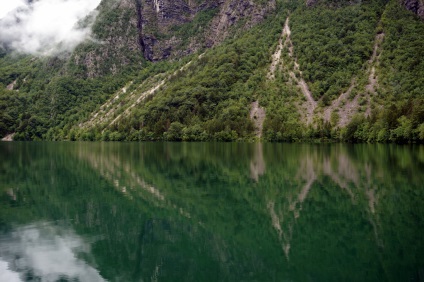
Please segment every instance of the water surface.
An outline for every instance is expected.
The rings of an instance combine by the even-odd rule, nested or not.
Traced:
[[[20,143],[0,143],[0,281],[323,281],[424,281],[424,147],[387,145],[340,145],[196,143]]]

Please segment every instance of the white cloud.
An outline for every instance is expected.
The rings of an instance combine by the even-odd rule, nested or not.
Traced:
[[[83,27],[78,27],[79,22],[83,20],[94,11],[100,2],[100,0],[40,0],[36,1],[12,0],[14,1],[6,0],[15,3],[1,4],[0,13],[0,43],[20,52],[35,54],[49,54],[64,51],[71,51],[80,43],[90,37],[91,29],[90,25]]]
[[[0,19],[2,19],[4,17],[10,12],[14,10],[18,7],[23,6],[25,5],[25,1],[21,0],[15,0],[11,1],[10,0],[6,1],[2,1],[2,2],[0,6]]]

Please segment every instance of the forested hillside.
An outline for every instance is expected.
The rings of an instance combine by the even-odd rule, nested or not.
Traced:
[[[230,141],[260,139],[266,141],[297,141],[308,140],[360,142],[424,142],[424,21],[403,2],[395,0],[341,1],[322,0],[314,1],[283,0],[277,1],[160,1],[104,0],[97,9],[98,14],[92,28],[94,38],[79,45],[72,51],[47,56],[22,54],[7,48],[0,49],[0,137],[11,135],[14,140],[72,140],[137,141],[148,140],[203,141],[211,140]]]

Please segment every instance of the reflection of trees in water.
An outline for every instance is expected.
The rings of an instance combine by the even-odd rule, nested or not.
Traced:
[[[343,145],[321,146],[289,146],[281,145],[283,149],[272,151],[272,145],[258,143],[243,145],[239,147],[208,145],[166,144],[155,151],[148,147],[135,149],[135,153],[140,158],[132,159],[118,150],[107,150],[96,152],[80,151],[80,157],[86,160],[120,191],[132,197],[141,197],[161,206],[165,206],[187,217],[203,218],[198,212],[202,209],[202,199],[188,209],[184,203],[185,197],[197,197],[187,189],[179,191],[171,190],[156,179],[145,180],[145,174],[159,173],[159,178],[165,178],[171,175],[170,181],[174,181],[176,186],[204,185],[211,185],[224,185],[231,187],[238,182],[248,190],[263,187],[261,191],[254,194],[264,200],[252,198],[247,200],[257,212],[258,200],[263,203],[270,217],[272,227],[276,232],[284,253],[288,257],[295,230],[294,226],[301,216],[304,205],[313,189],[320,189],[320,185],[330,185],[335,189],[340,189],[350,200],[353,209],[359,208],[364,211],[372,228],[377,246],[383,246],[378,208],[382,192],[375,180],[376,174],[383,180],[387,172],[384,167],[378,165],[380,156],[374,157],[367,156],[368,151],[353,150],[351,146]],[[243,169],[249,167],[249,176],[257,183],[253,187],[246,182],[240,182],[244,176]],[[265,173],[267,166],[271,171],[268,178]],[[286,182],[285,189],[277,189]],[[270,164],[266,164],[267,159],[271,160]],[[211,179],[219,181],[214,184]],[[193,193],[204,193],[200,190]],[[231,192],[238,193],[236,189]]]
[[[169,254],[177,255],[183,248],[175,250],[175,243],[188,241],[193,250],[200,247],[209,261],[217,264],[221,272],[233,277],[255,267],[256,272],[265,273],[282,265],[281,272],[285,272],[284,261],[275,258],[281,256],[281,246],[284,256],[292,262],[306,257],[300,252],[313,248],[313,243],[337,239],[336,234],[319,234],[314,237],[306,233],[319,231],[312,221],[318,221],[329,214],[339,213],[346,217],[351,210],[354,217],[347,218],[343,225],[328,225],[342,232],[348,232],[365,222],[364,230],[359,231],[353,244],[371,234],[384,254],[394,245],[389,239],[396,237],[390,228],[393,222],[399,230],[412,223],[403,223],[400,211],[411,221],[406,206],[412,206],[420,212],[418,205],[411,205],[410,188],[396,194],[394,188],[405,182],[415,187],[422,187],[420,175],[423,161],[416,161],[421,155],[397,149],[339,145],[323,146],[287,144],[83,144],[70,145],[63,156],[58,150],[30,151],[32,158],[20,160],[26,168],[19,168],[4,188],[4,196],[13,201],[20,201],[24,192],[28,201],[46,198],[43,203],[52,210],[56,205],[64,208],[61,212],[72,219],[76,230],[90,229],[94,233],[107,234],[108,238],[98,256],[116,256],[115,261],[124,262],[120,268],[104,262],[103,268],[111,271],[108,278],[132,268],[136,260],[142,269],[138,277],[157,278],[157,271],[171,270],[173,265],[191,265],[197,263],[179,256],[179,263],[161,260]],[[55,174],[51,171],[65,171],[70,181],[82,177],[86,186],[93,184],[93,189],[79,188],[66,193],[52,186],[70,182],[60,174]],[[15,179],[25,179],[31,169],[38,173],[30,181],[39,185],[30,189]],[[371,243],[355,246],[361,250],[372,247]],[[84,194],[82,202],[74,193]],[[97,183],[102,181],[109,184],[97,187]],[[229,266],[240,265],[237,272]],[[151,231],[144,230],[150,225],[145,222],[151,222]],[[342,243],[342,254],[348,249]],[[149,250],[156,255],[146,256]],[[153,263],[146,266],[146,258]],[[424,198],[417,193],[417,200]],[[394,195],[399,201],[390,200]],[[409,238],[416,238],[414,232]],[[133,258],[140,255],[140,261]],[[404,247],[399,250],[410,250]]]
[[[285,255],[288,260],[289,258],[290,247],[290,242],[292,238],[293,232],[293,225],[291,224],[287,226],[288,231],[284,231],[281,225],[282,222],[284,222],[284,216],[283,214],[280,210],[278,216],[275,210],[275,202],[270,201],[267,206],[271,217],[272,225],[275,229],[277,231],[278,237],[279,240],[282,245],[282,248]]]
[[[164,196],[158,189],[144,181],[141,176],[134,171],[129,163],[124,161],[119,155],[95,152],[88,150],[84,150],[85,148],[81,146],[78,157],[89,162],[94,169],[107,180],[111,182],[116,189],[124,194],[126,194],[140,190],[140,192],[146,192],[158,200],[162,201],[166,200]],[[144,195],[140,193],[141,196]]]
[[[104,152],[97,152],[89,150],[85,147],[80,147],[78,154],[79,158],[88,161],[91,166],[103,177],[112,184],[119,191],[131,199],[138,198],[147,200],[150,204],[154,204],[158,206],[167,206],[184,216],[190,219],[190,214],[181,207],[178,207],[165,197],[165,194],[159,189],[145,181],[143,177],[142,173],[138,172],[134,166],[129,162],[125,160],[125,156],[108,151]]]
[[[294,227],[301,214],[303,205],[312,189],[320,189],[320,185],[330,185],[336,189],[342,189],[351,200],[352,208],[358,207],[364,211],[373,230],[376,244],[381,248],[385,245],[380,235],[381,231],[380,215],[378,211],[379,202],[384,191],[379,190],[380,185],[376,182],[376,174],[381,179],[385,178],[387,172],[383,169],[385,165],[377,166],[373,159],[362,160],[350,150],[350,146],[335,145],[329,150],[325,147],[304,147],[300,146],[294,162],[286,158],[293,158],[295,154],[288,151],[280,152],[280,159],[283,164],[280,169],[284,170],[287,165],[287,172],[281,173],[278,182],[290,182],[294,179],[289,188],[280,190],[267,197],[267,207],[272,225],[276,232],[285,255],[288,260],[292,240],[295,232]],[[275,162],[267,167],[276,167]],[[292,169],[295,163],[296,170]]]
[[[184,270],[190,264],[196,265],[209,260],[213,263],[219,262],[220,272],[208,276],[206,271],[204,276],[210,278],[224,273],[229,277],[237,274],[231,272],[228,262],[232,256],[228,242],[217,234],[207,238],[203,237],[205,232],[205,226],[202,221],[204,208],[200,201],[194,211],[196,216],[192,219],[191,213],[182,205],[185,199],[182,193],[174,202],[175,194],[179,191],[171,190],[169,186],[152,185],[152,171],[156,165],[157,160],[170,170],[165,171],[171,175],[182,173],[183,166],[174,164],[188,156],[180,151],[174,151],[172,145],[161,148],[155,153],[141,146],[134,150],[130,158],[128,152],[124,153],[112,145],[108,144],[95,150],[82,146],[78,150],[78,157],[85,161],[117,190],[136,205],[141,202],[161,208],[168,216],[161,215],[156,218],[149,218],[142,226],[137,243],[136,261],[137,277],[149,277],[154,280],[163,271],[167,272],[177,264]],[[188,255],[194,248],[197,253],[204,248],[208,249],[201,260],[195,261],[192,254]],[[178,271],[178,275],[195,276],[196,268],[191,266],[188,274]],[[172,179],[160,174],[158,178],[170,183],[172,189]],[[193,246],[186,245],[187,250],[181,250],[186,240],[194,242]],[[189,163],[189,171],[194,172],[197,164]],[[178,251],[188,252],[187,256],[179,255]],[[182,221],[177,215],[189,220],[190,223]],[[168,273],[174,276],[172,280],[176,278],[176,273]],[[199,237],[202,237],[202,242],[198,245]],[[174,186],[182,186],[176,181]],[[181,177],[177,177],[181,181],[185,180]],[[141,157],[133,159],[134,155]],[[196,194],[195,189],[191,193]],[[185,181],[189,182],[188,177]]]

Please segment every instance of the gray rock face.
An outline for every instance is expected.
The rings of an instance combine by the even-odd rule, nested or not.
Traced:
[[[170,0],[146,0],[144,1],[138,0],[140,4],[139,30],[140,38],[140,44],[142,47],[144,56],[147,60],[156,61],[168,58],[173,54],[173,50],[177,48],[182,38],[173,38],[172,33],[174,28],[182,25],[191,21],[199,10],[200,4],[195,3],[198,1],[188,1],[178,0],[174,1]],[[209,0],[203,3],[203,8],[206,9],[210,7],[210,4],[214,2]]]
[[[218,15],[212,22],[210,31],[207,37],[207,46],[212,46],[220,42],[226,38],[230,27],[234,25],[242,19],[246,20],[243,28],[247,29],[262,21],[266,15],[268,13],[272,11],[276,8],[276,4],[275,0],[268,1],[266,4],[259,5],[250,0],[228,0],[219,2],[220,7],[220,11]]]
[[[306,4],[309,8],[310,7],[314,5],[315,5],[318,0],[306,0]]]
[[[72,58],[73,63],[80,66],[84,69],[87,76],[93,77],[105,74],[113,74],[119,72],[126,64],[142,62],[143,58],[150,61],[158,61],[170,58],[177,58],[195,52],[201,48],[213,46],[223,41],[229,34],[230,27],[243,20],[243,24],[240,28],[249,28],[263,20],[266,14],[274,10],[276,5],[275,0],[268,1],[263,4],[258,4],[251,0],[117,0],[103,0],[99,8],[99,14],[93,33],[99,44],[95,46],[77,49]],[[193,31],[188,36],[186,32],[187,24],[193,21],[199,13],[206,13],[211,11],[213,8],[213,17],[200,28]]]
[[[86,76],[91,78],[107,74],[115,74],[120,71],[123,67],[137,60],[141,62],[142,58],[139,45],[137,31],[137,23],[136,4],[134,0],[120,0],[122,1],[109,0],[101,3],[97,20],[93,28],[93,35],[94,41],[87,44],[83,44],[76,49],[72,55],[70,62],[75,65],[80,66]]]
[[[403,0],[402,2],[403,4],[406,8],[407,9],[412,12],[419,16],[420,18],[424,20],[424,0]]]
[[[169,57],[176,57],[185,55],[193,52],[202,47],[210,47],[223,41],[228,35],[228,29],[242,19],[246,22],[244,28],[248,28],[262,21],[266,14],[275,9],[275,0],[268,1],[267,4],[258,5],[251,0],[228,0],[224,1],[214,0],[198,1],[146,0],[142,5],[142,11],[143,41],[145,46],[144,55],[146,59],[153,61],[163,60]],[[173,28],[186,24],[193,20],[199,12],[203,12],[209,9],[218,9],[218,13],[212,20],[208,26],[199,34],[197,38],[182,38],[173,34]],[[191,42],[186,46],[181,46],[181,42],[185,40]],[[159,38],[160,35],[165,38]]]

